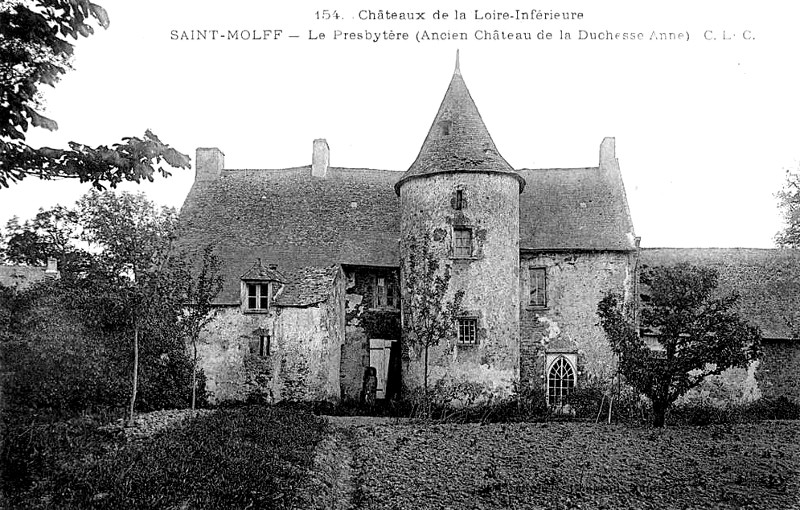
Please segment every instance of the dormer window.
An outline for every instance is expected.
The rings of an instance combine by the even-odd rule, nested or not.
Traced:
[[[283,283],[286,282],[286,278],[277,271],[276,265],[271,265],[264,267],[259,259],[241,278],[241,308],[244,313],[264,313],[268,312],[275,296],[279,293]]]
[[[247,310],[254,311],[267,311],[269,307],[270,289],[270,283],[247,283]]]

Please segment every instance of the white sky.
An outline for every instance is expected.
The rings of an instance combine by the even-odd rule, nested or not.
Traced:
[[[800,34],[795,25],[800,8],[789,2],[686,1],[654,2],[569,2],[569,9],[584,12],[584,21],[476,21],[472,11],[531,9],[531,3],[518,1],[360,2],[316,2],[302,7],[288,2],[183,0],[97,0],[110,14],[111,27],[77,43],[74,68],[55,89],[46,89],[47,115],[60,123],[57,133],[32,128],[27,141],[35,146],[65,147],[69,139],[90,145],[111,144],[128,135],[141,136],[148,127],[169,144],[194,158],[195,147],[219,146],[225,153],[227,168],[278,168],[310,164],[313,138],[328,138],[333,166],[406,170],[416,156],[452,75],[456,48],[461,50],[461,71],[500,153],[516,168],[596,166],[600,141],[614,135],[635,227],[645,246],[737,246],[770,247],[781,222],[774,193],[781,188],[786,169],[800,166],[800,80],[797,66]],[[70,181],[41,182],[32,178],[0,190],[0,226],[12,216],[32,217],[39,207],[73,203],[89,187]],[[282,29],[284,35],[278,41],[171,41],[170,30],[249,30]],[[644,32],[646,40],[652,31],[689,32],[689,41],[559,41],[559,30],[571,31],[575,40],[579,30]],[[175,171],[173,177],[123,189],[142,189],[159,203],[180,207],[192,182],[194,171]],[[333,30],[408,31],[412,40],[371,42],[333,40]],[[551,41],[477,41],[472,36],[477,29],[555,33]],[[426,21],[359,21],[358,11],[370,8],[427,12]],[[417,30],[468,32],[470,41],[415,42]],[[455,9],[469,14],[466,21],[435,21],[430,18],[436,9],[452,14]],[[342,20],[317,21],[316,9],[336,9]],[[564,11],[567,1],[533,4],[534,9]],[[326,40],[308,40],[309,30],[328,33]],[[716,41],[703,40],[705,30],[713,30]],[[743,30],[749,30],[753,40],[742,41]],[[722,30],[736,38],[722,42]]]

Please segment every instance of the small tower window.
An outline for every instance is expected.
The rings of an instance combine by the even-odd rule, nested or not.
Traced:
[[[453,249],[453,257],[460,258],[470,258],[472,255],[472,232],[470,228],[454,228]]]
[[[477,318],[458,318],[458,344],[463,345],[473,345],[477,344]]]
[[[463,190],[459,189],[457,189],[455,195],[454,205],[454,209],[458,210],[462,210],[463,206]]]
[[[439,122],[440,132],[441,134],[446,136],[450,134],[451,126],[452,122],[448,120],[444,120]]]

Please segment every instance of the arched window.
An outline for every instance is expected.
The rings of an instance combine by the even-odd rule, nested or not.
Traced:
[[[562,407],[566,402],[566,396],[573,392],[575,385],[575,374],[572,366],[565,357],[560,356],[551,365],[548,375],[548,403],[552,406]]]

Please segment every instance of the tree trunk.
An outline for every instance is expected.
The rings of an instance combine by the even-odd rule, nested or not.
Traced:
[[[668,403],[664,401],[653,401],[653,427],[665,427],[665,417],[668,406]]]
[[[193,365],[192,378],[191,409],[194,411],[196,407],[196,383],[197,361],[197,356],[196,337],[193,337],[192,341],[193,349]]]
[[[134,342],[133,346],[134,350],[133,371],[132,378],[132,390],[130,402],[128,425],[133,427],[134,421],[134,410],[137,392],[138,380],[138,367],[139,327],[134,327]]]

